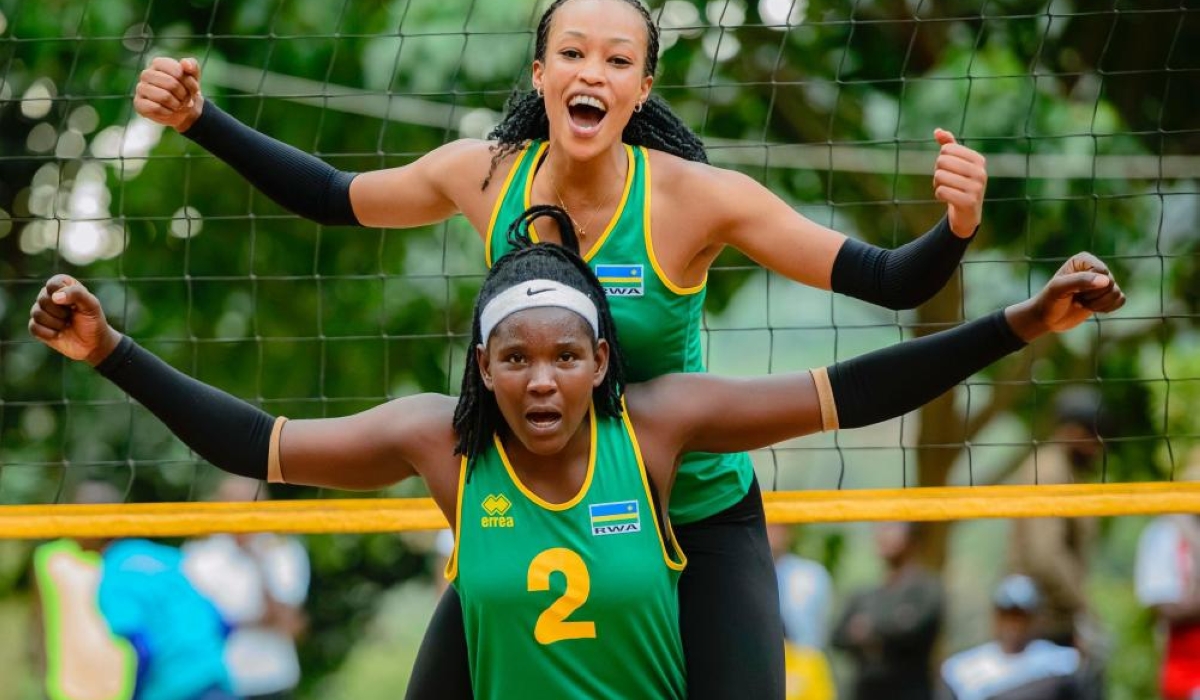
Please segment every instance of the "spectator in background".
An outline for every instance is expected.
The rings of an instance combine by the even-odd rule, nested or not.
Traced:
[[[789,642],[801,646],[821,650],[828,644],[828,629],[827,618],[832,596],[832,582],[829,574],[823,565],[815,561],[803,558],[793,553],[793,527],[781,524],[770,524],[768,528],[768,535],[777,574],[786,637]]]
[[[46,697],[52,700],[130,700],[133,696],[137,667],[137,657],[127,641],[112,634],[99,608],[97,599],[102,570],[100,552],[106,541],[93,539],[60,539],[37,546],[33,556],[35,631],[35,665],[44,675]],[[110,484],[96,481],[85,481],[77,487],[72,502],[76,504],[116,503],[122,500],[121,494]]]
[[[938,577],[923,567],[916,558],[915,524],[902,522],[887,522],[878,524],[875,531],[877,549],[886,566],[885,581],[879,588],[857,594],[850,601],[833,633],[832,642],[835,647],[849,653],[857,666],[851,697],[855,700],[928,700],[933,697],[932,654],[942,620],[942,588]]]
[[[1142,533],[1138,544],[1135,577],[1136,594],[1142,604],[1153,609],[1166,637],[1166,645],[1161,673],[1161,695],[1166,700],[1193,700],[1200,697],[1200,517],[1189,514],[1161,516],[1153,520]]]
[[[1082,700],[1083,696],[1077,675],[1081,668],[1080,655],[1076,649],[1035,638],[1034,625],[1041,598],[1033,580],[1024,575],[1010,575],[1001,581],[993,595],[995,640],[951,656],[942,666],[942,697],[946,700]]]
[[[222,654],[225,630],[219,615],[209,602],[198,593],[182,573],[182,553],[176,548],[139,539],[113,541],[103,552],[103,569],[98,597],[100,608],[113,633],[126,638],[137,653],[137,679],[134,697],[138,700],[233,700]]]
[[[96,596],[98,606],[112,633],[126,639],[136,656],[136,674],[133,696],[137,700],[233,700],[223,656],[226,629],[216,609],[191,584],[183,572],[183,556],[179,549],[140,539],[109,540],[97,539],[83,545],[101,552],[101,574]],[[90,492],[81,496],[92,503],[119,503],[123,500],[115,490],[88,486]]]
[[[1086,584],[1090,549],[1096,538],[1097,525],[1094,518],[1034,518],[1014,520],[1009,557],[1011,572],[1028,575],[1034,580],[1044,599],[1036,628],[1039,636],[1061,645],[1079,646],[1081,626],[1094,627],[1087,622]],[[1097,464],[1102,455],[1100,394],[1089,388],[1072,388],[1059,393],[1055,401],[1055,430],[1048,441],[1040,445],[1019,470],[1017,484],[1061,484],[1082,483],[1094,480]]]
[[[768,524],[767,533],[775,564],[785,636],[785,666],[786,700],[832,700],[836,696],[825,650],[827,643],[827,616],[831,606],[832,582],[828,572],[820,563],[799,557],[792,552],[794,527],[782,524]]]
[[[184,569],[193,584],[211,600],[231,629],[225,650],[225,657],[235,691],[240,697],[262,700],[286,700],[299,683],[301,672],[295,641],[307,626],[303,609],[310,581],[310,564],[305,548],[297,538],[264,533],[230,535],[223,534],[189,542],[184,546],[185,560]],[[241,502],[259,500],[266,495],[258,481],[230,474],[221,481],[212,500],[224,502]]]

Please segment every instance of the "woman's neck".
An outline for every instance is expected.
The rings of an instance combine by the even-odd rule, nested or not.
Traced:
[[[501,434],[501,441],[514,472],[525,486],[544,500],[553,503],[562,503],[574,498],[583,486],[591,460],[593,447],[592,442],[591,420],[589,416],[583,421],[561,451],[552,454],[540,455],[529,451],[522,442],[506,431]]]
[[[610,198],[611,193],[623,186],[628,165],[624,144],[616,143],[612,148],[589,160],[573,160],[561,149],[557,149],[551,144],[541,165],[540,172],[548,181],[552,194],[563,201],[557,203],[577,207],[597,207]]]

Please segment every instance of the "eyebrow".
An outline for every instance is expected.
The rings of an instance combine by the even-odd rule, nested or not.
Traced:
[[[564,30],[562,34],[568,35],[574,38],[586,39],[588,35],[582,31],[576,30]],[[635,43],[633,39],[626,37],[616,37],[609,40],[609,44],[616,44],[620,43],[625,44],[631,44]]]
[[[489,347],[489,352],[495,352],[502,355],[514,352],[533,353],[544,351],[543,347],[535,347],[523,338],[514,338],[514,339],[498,343],[493,347]],[[551,352],[562,352],[568,350],[580,350],[590,346],[590,341],[585,338],[561,338],[551,342],[548,346]]]

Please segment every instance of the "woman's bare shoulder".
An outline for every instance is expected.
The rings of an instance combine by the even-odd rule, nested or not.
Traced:
[[[428,153],[424,159],[434,162],[440,167],[447,166],[456,167],[474,167],[485,166],[491,161],[494,142],[479,139],[463,138],[448,142]]]
[[[690,160],[659,150],[647,149],[656,189],[668,189],[684,191],[691,193],[708,191],[730,186],[747,177],[741,173],[709,164]]]
[[[649,158],[650,164],[656,177],[663,175],[671,177],[693,177],[702,175],[706,171],[714,169],[714,167],[708,164],[689,160],[662,150],[647,147],[646,152]]]
[[[687,218],[691,226],[700,223],[709,228],[718,227],[730,217],[736,216],[762,188],[751,178],[740,172],[704,163],[692,161],[661,151],[649,150],[655,206],[663,208],[659,211],[674,212]]]
[[[519,148],[509,152],[501,153],[497,142],[484,139],[464,138],[449,142],[431,152],[427,157],[443,176],[450,176],[478,190],[487,180],[489,190],[499,187],[523,149]]]

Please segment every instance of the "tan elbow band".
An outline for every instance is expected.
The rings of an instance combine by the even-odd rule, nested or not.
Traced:
[[[824,367],[810,370],[817,393],[821,413],[822,427],[823,431],[837,430],[839,426],[837,408],[827,368]]]
[[[280,415],[276,420],[273,426],[270,438],[268,458],[267,473],[269,483],[286,483],[283,474],[280,457],[280,442],[282,430],[284,425],[288,419]]]

